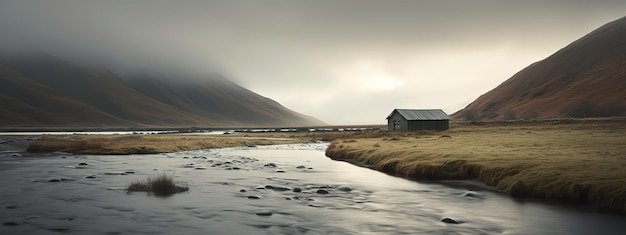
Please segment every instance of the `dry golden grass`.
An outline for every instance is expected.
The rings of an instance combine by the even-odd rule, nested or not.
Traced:
[[[622,118],[609,119],[533,121],[472,123],[453,122],[451,130],[443,132],[399,133],[392,137],[388,136],[375,138],[333,140],[325,155],[337,160],[344,160],[403,177],[425,179],[464,179],[477,178],[487,184],[512,195],[522,197],[538,197],[590,203],[626,212],[626,119]]]
[[[148,178],[145,182],[134,182],[130,184],[127,188],[127,193],[136,192],[145,192],[152,193],[157,196],[161,196],[164,197],[172,195],[176,193],[185,192],[189,190],[188,186],[183,186],[175,184],[173,180],[173,176],[162,173]]]
[[[91,154],[147,154],[173,152],[181,151],[205,149],[242,146],[284,144],[308,142],[299,138],[279,138],[263,135],[248,137],[237,135],[229,135],[212,136],[206,135],[182,135],[168,134],[165,135],[77,135],[54,137],[48,136],[42,137],[28,145],[27,151],[32,152],[50,152],[59,151],[72,153]]]
[[[140,135],[79,135],[57,136],[44,136],[26,146],[28,152],[53,152],[58,151],[71,153],[90,154],[151,154],[203,149],[258,145],[268,145],[302,143],[309,143],[319,141],[329,141],[340,138],[361,138],[387,135],[391,133],[384,131],[348,131],[344,132],[274,132],[225,135],[204,135],[182,134]]]

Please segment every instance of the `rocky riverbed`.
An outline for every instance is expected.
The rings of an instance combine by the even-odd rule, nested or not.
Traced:
[[[528,201],[518,201],[491,191],[485,191],[480,188],[411,181],[386,175],[379,172],[328,159],[323,155],[327,144],[322,143],[204,150],[164,154],[107,156],[55,153],[27,155],[14,148],[1,150],[0,160],[0,234],[56,234],[60,232],[72,234],[364,234],[495,234],[623,234],[626,229],[624,216],[597,213],[585,207]],[[190,191],[166,197],[159,197],[142,192],[128,193],[123,189],[132,182],[139,181],[160,173],[171,174],[176,182],[189,186]]]

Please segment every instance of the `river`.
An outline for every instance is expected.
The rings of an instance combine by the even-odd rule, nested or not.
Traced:
[[[588,207],[528,200],[516,200],[500,193],[468,187],[410,181],[346,163],[331,160],[323,155],[327,144],[305,144],[232,148],[149,155],[100,156],[54,153],[20,157],[13,153],[4,152],[0,156],[0,234],[295,234],[626,234],[626,217],[622,216],[595,212]],[[140,181],[159,173],[166,173],[190,187],[190,191],[167,197],[159,197],[140,192],[127,194],[123,189],[133,181]],[[450,218],[458,223],[442,223],[443,218]]]

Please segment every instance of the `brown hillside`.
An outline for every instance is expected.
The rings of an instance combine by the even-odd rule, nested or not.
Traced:
[[[527,118],[582,117],[621,116],[626,115],[626,17],[609,23],[597,29],[541,61],[535,63],[522,70],[492,90],[484,94],[465,108],[452,115],[453,117],[470,119],[477,118],[500,119]]]
[[[291,111],[275,101],[257,94],[234,83],[216,74],[211,80],[192,80],[181,83],[179,79],[161,79],[148,77],[138,78],[128,80],[129,86],[149,97],[169,105],[177,107],[186,112],[192,113],[201,117],[210,117],[224,122],[228,125],[242,125],[265,126],[279,125],[284,126],[306,126],[312,123],[320,124],[321,122],[311,117]]]
[[[3,110],[0,114],[0,129],[67,128],[77,129],[88,128],[151,128],[249,126],[305,126],[324,125],[321,121],[289,110],[278,103],[239,86],[224,78],[205,78],[199,79],[163,77],[153,77],[148,79],[122,78],[105,69],[72,63],[47,55],[0,57],[0,106]]]

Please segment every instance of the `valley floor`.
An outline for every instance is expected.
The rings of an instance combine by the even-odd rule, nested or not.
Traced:
[[[495,122],[452,122],[450,130],[442,132],[398,133],[388,133],[383,136],[372,138],[348,138],[334,140],[325,152],[327,156],[336,160],[342,160],[368,167],[394,175],[414,179],[470,179],[477,178],[486,184],[515,197],[535,197],[595,204],[599,207],[624,212],[626,208],[626,149],[626,118],[613,118],[611,119],[596,119]]]
[[[249,146],[332,141],[325,154],[330,158],[368,167],[394,175],[411,179],[450,180],[478,179],[487,185],[516,197],[534,197],[588,203],[613,210],[626,212],[626,144],[626,118],[598,119],[525,120],[500,122],[451,122],[451,130],[440,132],[391,132],[379,130],[333,132],[253,133],[240,133],[228,135],[189,135],[175,134],[153,135],[87,135],[45,136],[17,142],[21,146],[27,146],[29,152],[51,152],[58,151],[81,154],[146,154],[241,146]]]

